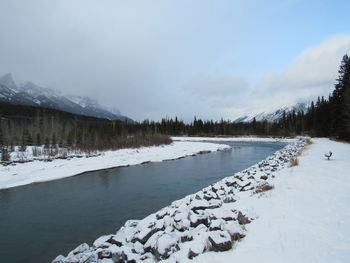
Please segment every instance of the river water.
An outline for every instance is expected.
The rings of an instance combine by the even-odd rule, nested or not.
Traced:
[[[59,254],[65,254],[81,243],[86,242],[90,245],[98,237],[105,234],[114,233],[129,219],[141,219],[178,199],[196,192],[209,185],[246,168],[265,158],[286,145],[285,143],[257,142],[224,142],[235,147],[231,150],[200,155],[176,160],[89,172],[82,175],[49,182],[27,185],[4,190],[0,190],[0,262],[9,263],[41,263],[49,262]]]

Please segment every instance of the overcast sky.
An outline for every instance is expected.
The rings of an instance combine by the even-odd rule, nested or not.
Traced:
[[[341,57],[346,53],[350,53],[350,1],[294,0],[246,0],[242,1],[200,0],[150,1],[86,0],[0,0],[0,74],[11,72],[18,82],[29,80],[39,85],[60,90],[64,93],[94,97],[102,104],[116,107],[124,114],[137,120],[148,118],[158,119],[164,116],[178,116],[187,121],[195,116],[207,119],[234,119],[244,113],[265,111],[328,94],[332,91]]]

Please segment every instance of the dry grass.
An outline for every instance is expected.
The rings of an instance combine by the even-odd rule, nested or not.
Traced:
[[[262,184],[256,187],[255,191],[253,192],[256,194],[265,192],[273,189],[275,187],[267,183],[263,183],[265,184]]]
[[[299,162],[297,157],[296,157],[292,159],[290,163],[290,167],[294,167],[299,165]],[[298,156],[302,153],[300,151],[297,156]]]
[[[308,138],[307,140],[306,138],[306,142],[308,146],[309,145],[313,144],[313,141],[312,140]]]

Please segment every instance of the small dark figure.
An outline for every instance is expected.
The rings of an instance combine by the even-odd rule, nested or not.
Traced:
[[[331,155],[332,157],[332,152],[330,150],[329,154],[325,154],[325,157],[327,157],[327,160],[330,160]]]

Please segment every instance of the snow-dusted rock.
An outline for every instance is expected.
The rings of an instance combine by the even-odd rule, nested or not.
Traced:
[[[228,232],[224,231],[213,231],[209,233],[208,238],[208,239],[210,243],[210,250],[215,251],[225,251],[231,249],[232,247],[233,241],[232,243],[231,237]]]
[[[153,251],[157,259],[164,259],[168,258],[171,254],[178,250],[179,250],[178,241],[179,243],[179,237],[177,234],[173,233],[165,233],[157,239],[156,244]]]
[[[189,249],[188,254],[188,258],[191,259],[192,259],[205,251],[206,247],[204,243],[202,242],[192,242],[192,243]]]

